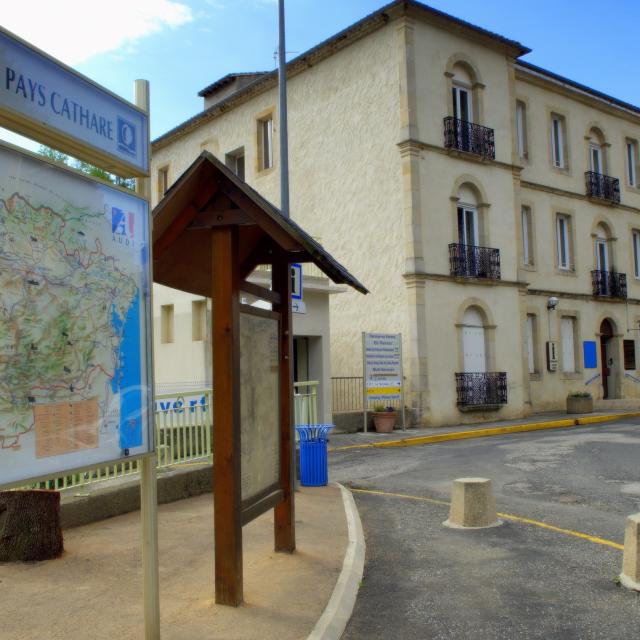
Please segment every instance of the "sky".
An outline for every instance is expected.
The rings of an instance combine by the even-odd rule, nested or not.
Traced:
[[[133,81],[139,77],[150,81],[152,139],[160,135],[202,110],[202,100],[196,93],[227,73],[275,69],[278,27],[277,0],[108,0],[96,4],[81,0],[16,0],[3,8],[1,25],[126,99],[133,100]],[[531,0],[524,2],[502,0],[431,0],[430,6],[519,42],[534,50],[522,59],[631,103],[640,106],[640,84],[637,80],[637,63],[640,58],[640,2],[636,0]],[[286,58],[293,58],[384,5],[385,0],[286,0]]]

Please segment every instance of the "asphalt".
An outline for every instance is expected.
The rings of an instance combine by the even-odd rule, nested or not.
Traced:
[[[640,511],[640,419],[634,418],[576,429],[541,431],[404,448],[370,448],[335,451],[330,456],[330,477],[360,490],[353,492],[362,518],[367,544],[365,575],[352,617],[344,636],[345,640],[387,638],[481,638],[608,639],[638,637],[640,602],[637,594],[620,587],[616,578],[623,562],[621,549],[575,536],[584,533],[621,546],[626,515]],[[533,522],[505,518],[502,527],[476,531],[456,531],[441,526],[447,515],[451,481],[466,475],[492,478],[498,511]],[[554,526],[557,530],[540,527],[536,522]]]

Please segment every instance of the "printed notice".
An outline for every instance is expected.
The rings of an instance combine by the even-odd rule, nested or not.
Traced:
[[[366,394],[369,400],[400,400],[402,392],[402,373],[401,334],[364,333],[363,352]]]
[[[97,397],[89,400],[67,403],[45,404],[36,405],[33,410],[36,436],[36,458],[42,458],[61,455],[85,449],[93,449],[99,446],[99,427],[100,417]]]

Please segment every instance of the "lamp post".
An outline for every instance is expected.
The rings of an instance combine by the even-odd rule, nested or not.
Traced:
[[[279,119],[280,129],[279,133],[280,151],[281,202],[280,207],[283,217],[290,218],[289,203],[288,149],[287,109],[286,90],[286,62],[285,29],[284,0],[279,0],[279,46],[278,50],[279,66],[278,79],[279,77]]]

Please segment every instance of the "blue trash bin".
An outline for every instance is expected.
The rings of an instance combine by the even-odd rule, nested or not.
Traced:
[[[327,452],[328,434],[334,425],[326,424],[309,424],[296,426],[299,438],[300,462],[300,481],[303,486],[325,486],[328,482],[328,467]]]

